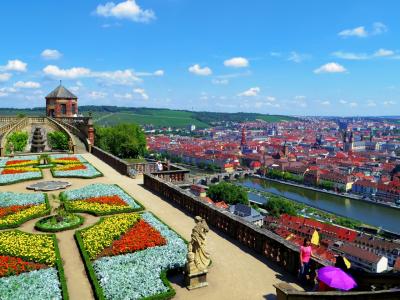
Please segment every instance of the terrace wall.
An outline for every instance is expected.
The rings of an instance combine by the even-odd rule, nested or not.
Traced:
[[[198,215],[205,219],[209,225],[222,232],[258,254],[262,255],[267,259],[276,263],[284,269],[296,276],[299,268],[299,251],[298,247],[290,243],[276,234],[246,222],[238,217],[201,200],[189,192],[169,182],[151,174],[144,174],[144,186],[151,191],[158,194],[166,200],[176,205],[184,211],[194,216]],[[373,294],[372,290],[386,290],[400,285],[400,274],[386,274],[383,276],[380,274],[360,274],[354,273],[353,275],[358,283],[360,290],[368,291]],[[323,266],[329,265],[330,262],[313,257],[311,267],[312,277],[315,277],[315,270]],[[382,292],[376,293],[375,298],[365,298],[368,299],[392,299],[393,292]],[[304,298],[295,298],[298,299],[322,299],[320,296],[303,293]],[[328,299],[341,299],[342,292],[334,292],[334,295]],[[346,296],[350,294],[350,292],[346,292]]]

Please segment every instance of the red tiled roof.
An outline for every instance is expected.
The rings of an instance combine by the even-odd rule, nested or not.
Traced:
[[[381,256],[376,255],[376,254],[352,245],[348,244],[345,244],[339,247],[338,248],[338,249],[346,254],[351,255],[349,256],[357,257],[365,261],[367,261],[373,263],[377,263],[381,258]]]

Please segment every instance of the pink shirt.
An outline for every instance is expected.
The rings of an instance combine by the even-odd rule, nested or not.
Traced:
[[[311,246],[305,246],[307,247],[301,246],[300,249],[300,253],[302,262],[306,263],[309,262],[311,256],[311,252],[312,252]]]

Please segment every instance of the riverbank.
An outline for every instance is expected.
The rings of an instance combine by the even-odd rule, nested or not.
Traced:
[[[295,187],[309,190],[313,191],[332,195],[349,199],[361,201],[365,203],[369,203],[399,210],[400,210],[400,206],[392,205],[384,202],[369,200],[371,199],[366,199],[361,196],[353,194],[345,194],[339,193],[332,191],[325,190],[314,187],[301,184],[292,182],[285,181],[277,179],[270,178],[265,176],[257,175],[253,175],[249,177],[252,177],[270,181]]]

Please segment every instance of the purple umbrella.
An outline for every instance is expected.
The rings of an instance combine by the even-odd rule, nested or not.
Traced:
[[[357,285],[353,278],[342,270],[338,268],[331,266],[326,266],[328,267],[323,267],[318,270],[318,279],[326,284],[332,288],[333,288],[346,291],[351,289],[357,286]]]

